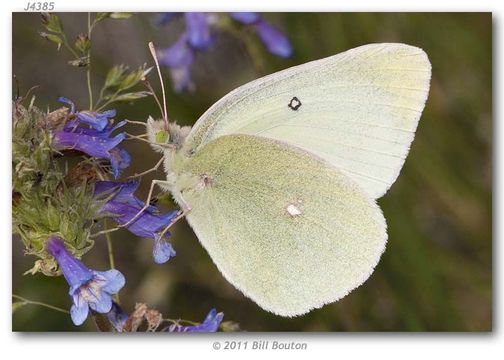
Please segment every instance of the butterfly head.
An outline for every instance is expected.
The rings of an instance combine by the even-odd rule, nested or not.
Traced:
[[[166,129],[164,120],[156,120],[149,116],[147,123],[147,135],[152,147],[154,151],[165,154],[168,151],[176,151],[180,149],[184,143],[185,140],[191,129],[189,126],[181,126],[173,122],[168,123],[168,128]]]

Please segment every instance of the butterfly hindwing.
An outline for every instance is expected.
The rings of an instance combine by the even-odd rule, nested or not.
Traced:
[[[192,209],[187,218],[202,244],[226,279],[265,309],[284,316],[299,315],[341,298],[369,277],[383,252],[387,238],[385,221],[379,207],[354,181],[325,161],[292,146],[270,139],[245,135],[226,135],[209,142],[192,157],[184,161],[173,170],[180,173],[180,179],[199,179],[196,185],[187,187],[184,180],[179,181],[176,189]]]

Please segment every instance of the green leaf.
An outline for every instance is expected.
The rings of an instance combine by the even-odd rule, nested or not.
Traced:
[[[130,88],[136,85],[143,77],[143,72],[136,71],[130,73],[123,79],[119,85],[120,90],[125,90]]]
[[[152,69],[152,67],[148,68],[145,68],[145,64],[144,66],[137,69],[137,70],[130,73],[125,77],[124,78],[119,85],[119,89],[124,90],[128,89],[134,86],[140,82],[140,81],[145,79],[145,78]]]
[[[110,13],[109,17],[113,19],[127,19],[131,17],[132,15],[132,13],[122,12],[113,12],[111,13]]]
[[[77,38],[75,42],[75,48],[83,54],[87,53],[91,47],[91,42],[87,35],[85,34],[80,34]]]
[[[151,95],[151,93],[147,91],[142,91],[138,92],[135,92],[122,94],[115,97],[114,97],[113,101],[131,101],[146,97],[147,96]]]
[[[125,73],[127,69],[128,68],[123,65],[119,65],[112,68],[111,68],[107,74],[104,86],[104,89],[118,86],[123,79]]]
[[[95,21],[96,22],[97,22],[105,19],[109,17],[111,13],[109,12],[99,12],[96,14]]]
[[[58,51],[63,42],[61,38],[57,35],[43,32],[38,33],[44,38],[49,41],[54,43],[58,45]]]
[[[45,28],[49,31],[55,33],[63,33],[63,25],[58,15],[47,13],[43,13],[42,16],[42,22]]]

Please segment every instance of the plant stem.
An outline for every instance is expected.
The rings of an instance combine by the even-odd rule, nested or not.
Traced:
[[[109,232],[108,231],[105,235],[107,243],[108,254],[110,267],[111,269],[115,269],[115,262],[113,250],[112,239]],[[118,293],[114,295],[114,300],[119,304],[120,304],[120,300],[119,295]],[[108,224],[107,219],[104,219],[104,225],[105,229],[108,229]]]
[[[119,94],[121,90],[119,88],[103,105],[99,106],[96,110],[98,112],[100,111],[111,103],[114,102],[118,94]]]
[[[26,303],[26,304],[42,306],[53,310],[61,312],[67,314],[69,314],[69,311],[66,310],[52,305],[41,302],[35,301],[30,300],[15,294],[12,294],[12,297],[22,301]]]
[[[115,269],[115,263],[113,251],[112,240],[110,236],[110,233],[106,233],[105,235],[107,243],[108,253],[109,260],[110,266],[111,269]],[[104,219],[104,222],[105,228],[108,228],[106,219]]]
[[[91,81],[91,45],[87,53],[87,59],[88,61],[86,73],[87,80],[87,84],[89,96],[89,110],[92,111],[93,109],[93,97]],[[91,34],[92,30],[91,23],[91,14],[92,13],[88,12],[88,22],[87,20],[88,28],[88,38],[90,42],[91,40]]]
[[[70,52],[76,59],[80,57],[79,56],[71,46],[69,45],[68,40],[66,37],[65,33],[62,32],[61,35],[63,42],[63,44],[68,51],[70,51]]]

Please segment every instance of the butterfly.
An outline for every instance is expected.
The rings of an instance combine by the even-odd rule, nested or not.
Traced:
[[[155,183],[170,193],[183,210],[185,217],[218,269],[229,282],[264,309],[282,316],[297,316],[342,298],[369,278],[385,249],[387,239],[386,220],[375,200],[385,194],[397,178],[405,161],[429,92],[431,73],[431,65],[425,52],[417,47],[396,43],[380,43],[361,46],[336,55],[290,68],[255,80],[232,91],[207,110],[191,128],[150,118],[147,123],[147,133],[154,149],[163,153],[166,178]]]

